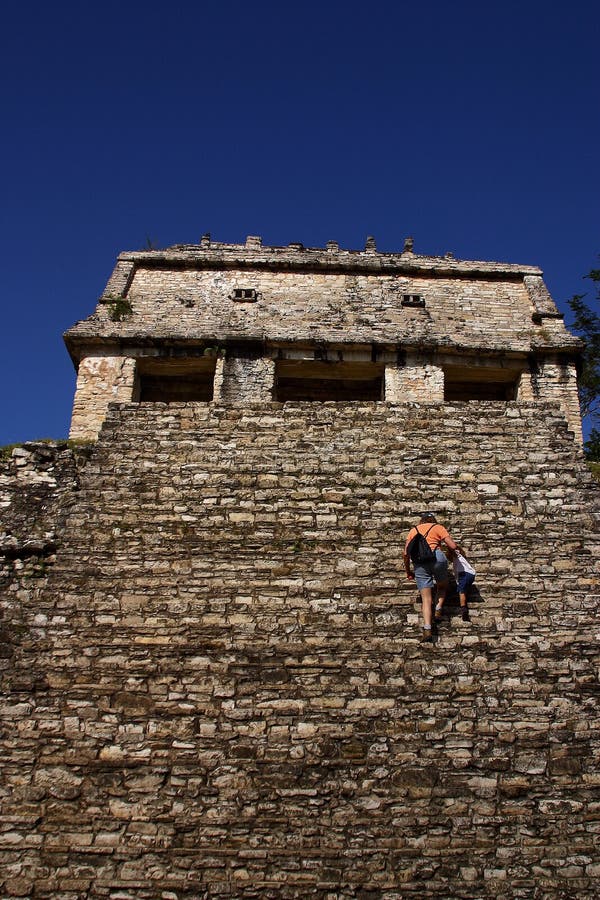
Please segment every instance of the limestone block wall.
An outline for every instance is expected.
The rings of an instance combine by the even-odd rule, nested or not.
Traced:
[[[532,379],[531,373],[528,368],[522,372],[519,380],[516,398],[518,402],[528,403],[535,402],[537,394]]]
[[[60,546],[65,518],[79,491],[80,474],[92,450],[88,447],[71,447],[64,442],[27,442],[13,449],[10,457],[0,460],[0,671],[3,678],[24,635],[35,624],[37,604]]]
[[[446,366],[453,372],[458,364],[463,377],[476,383],[478,370],[484,375],[490,367],[509,373],[518,381],[517,398],[519,402],[551,401],[557,399],[571,429],[580,445],[582,441],[575,367],[557,357],[532,362],[525,358],[499,359],[476,355],[470,356],[406,351],[401,365],[396,360],[396,354],[385,350],[381,355],[386,361],[381,363],[385,382],[385,397],[388,402],[443,402]],[[140,348],[138,357],[85,356],[81,363],[74,408],[71,437],[89,439],[96,439],[113,398],[137,399],[136,368],[140,359],[156,359],[157,351],[150,357]],[[301,358],[308,353],[312,358],[313,350],[296,349],[293,345],[282,350],[272,348],[269,355],[250,358],[235,354],[220,356],[216,361],[212,402],[240,404],[271,401],[274,396],[275,358],[279,353],[286,358]],[[371,359],[367,349],[345,348],[330,353],[334,360],[336,352],[343,353],[345,359]],[[165,358],[161,372],[169,373],[169,360]],[[174,359],[173,363],[175,372],[184,372]]]
[[[95,355],[85,356],[79,364],[70,432],[71,439],[80,439],[95,440],[106,415],[109,404],[113,402],[127,402],[133,398],[135,379],[135,360],[131,357],[111,355],[111,351],[98,350]]]
[[[92,318],[72,328],[69,335],[119,335],[129,340],[146,333],[156,338],[199,339],[245,338],[296,341],[316,338],[332,342],[401,342],[434,345],[438,343],[452,346],[529,349],[532,341],[542,340],[542,325],[532,321],[532,300],[523,280],[432,275],[426,272],[409,274],[251,270],[242,267],[231,269],[150,268],[140,265],[135,271],[126,295],[133,313],[115,324],[107,306],[100,306]],[[231,299],[235,289],[254,288],[260,298],[254,303],[238,303]],[[426,305],[422,308],[403,307],[402,300],[406,294],[423,296]],[[558,319],[553,336],[557,342],[568,344],[572,338]]]
[[[217,360],[214,385],[214,402],[236,403],[240,404],[258,402],[267,402],[273,400],[273,392],[275,372],[275,361],[268,358],[258,358],[252,359],[235,357]]]
[[[579,443],[583,442],[579,401],[578,397],[576,368],[574,364],[551,358],[543,361],[537,370],[532,374],[532,378],[534,391],[541,400],[553,399],[559,402],[569,426]]]
[[[520,379],[517,400],[525,403],[552,399],[558,402],[569,428],[572,432],[579,446],[583,446],[583,439],[577,383],[577,374],[575,365],[552,358],[548,360],[532,361],[528,370],[523,372]]]
[[[5,896],[356,898],[414,896],[433,898],[595,897],[600,871],[598,649],[600,555],[598,494],[557,404],[274,403],[265,405],[114,404],[72,496],[58,552],[35,599],[23,594],[21,623],[10,658],[2,659],[0,885]],[[422,507],[433,508],[469,551],[478,571],[470,625],[459,620],[452,603],[433,647],[420,646],[415,586],[404,579],[401,555],[404,535]]]
[[[311,340],[402,344],[528,350],[532,346],[577,349],[578,341],[567,331],[537,268],[489,262],[457,260],[450,255],[435,257],[414,254],[411,249],[398,253],[379,253],[371,246],[363,252],[346,251],[330,243],[327,248],[265,247],[253,240],[243,245],[218,244],[209,240],[197,245],[181,245],[157,252],[122,253],[95,314],[68,331],[66,337],[71,348],[89,336],[131,341],[142,336],[183,340],[216,340],[230,338],[291,341]],[[128,312],[115,323],[111,305],[119,299],[127,302]]]
[[[403,366],[387,365],[385,369],[385,399],[390,402],[444,402],[444,373],[442,367],[431,364],[427,359],[423,359],[417,354],[407,354],[406,362]]]

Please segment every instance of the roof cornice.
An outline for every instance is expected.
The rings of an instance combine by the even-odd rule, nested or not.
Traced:
[[[392,253],[381,253],[374,250],[355,251],[321,248],[306,248],[299,244],[293,244],[286,247],[267,247],[252,245],[211,243],[210,246],[192,245],[178,245],[162,250],[127,251],[119,254],[118,260],[135,268],[209,269],[218,268],[233,268],[299,271],[356,272],[376,274],[417,275],[440,277],[479,277],[516,280],[528,275],[542,276],[542,270],[537,267],[497,262],[458,260],[449,254],[442,257],[419,255],[412,252]]]

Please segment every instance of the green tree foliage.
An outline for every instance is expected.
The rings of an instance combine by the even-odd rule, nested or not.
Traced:
[[[574,317],[573,328],[584,342],[583,364],[579,379],[579,392],[582,416],[588,417],[592,425],[600,424],[600,314],[586,302],[587,294],[576,295],[568,302]],[[600,429],[593,427],[589,438],[585,445],[586,456],[591,460],[600,461]],[[595,293],[594,301],[595,305],[600,304],[600,269],[592,269],[586,277],[592,281]]]
[[[590,434],[589,439],[585,442],[584,447],[586,457],[591,461],[600,463],[600,430],[596,428],[593,428]]]

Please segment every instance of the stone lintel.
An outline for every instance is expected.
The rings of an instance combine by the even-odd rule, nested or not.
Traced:
[[[467,365],[518,365],[533,354],[522,349],[479,347],[441,347],[434,341],[416,344],[408,342],[336,342],[305,339],[297,341],[255,338],[226,338],[208,335],[200,339],[167,340],[146,335],[133,339],[129,337],[117,340],[65,332],[65,342],[76,367],[80,359],[93,356],[156,357],[163,359],[199,358],[218,344],[228,357],[271,358],[303,358],[335,360],[349,358],[389,361],[397,358],[399,354],[425,354],[429,360],[434,354],[437,365],[452,364],[458,360]],[[534,349],[535,359],[559,358],[568,363],[578,363],[579,347],[545,346]]]

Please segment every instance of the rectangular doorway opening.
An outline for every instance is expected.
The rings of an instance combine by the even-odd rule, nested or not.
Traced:
[[[215,359],[138,359],[137,370],[140,402],[162,402],[166,403],[183,402],[208,402],[212,400],[215,368]]]
[[[520,375],[520,370],[488,366],[456,366],[444,366],[444,401],[510,401],[516,399]]]
[[[379,401],[383,399],[384,389],[384,368],[382,364],[363,362],[332,362],[313,360],[278,360],[276,364],[275,399],[280,402],[293,401],[312,401],[316,402],[335,401],[339,402],[354,401]]]

